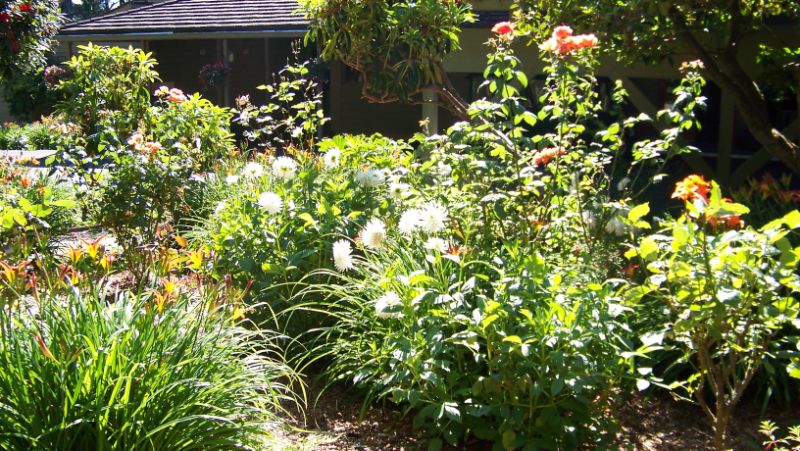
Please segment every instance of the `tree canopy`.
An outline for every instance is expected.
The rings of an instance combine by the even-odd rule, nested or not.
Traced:
[[[446,55],[460,49],[459,36],[461,25],[474,19],[469,2],[461,0],[300,0],[301,6],[310,23],[307,39],[320,43],[321,55],[325,60],[337,60],[359,73],[363,84],[362,95],[370,101],[377,103],[401,102],[419,103],[424,90],[436,92],[455,113],[463,115],[466,105],[451,86],[442,64]]]
[[[776,33],[776,28],[783,24],[797,24],[800,19],[800,2],[793,0],[515,0],[516,15],[524,31],[531,34],[538,43],[556,24],[569,23],[579,29],[593,31],[600,39],[604,50],[623,62],[657,62],[669,57],[679,50],[688,52],[703,62],[705,75],[733,98],[738,110],[751,133],[765,149],[796,172],[800,172],[800,147],[785,136],[770,120],[769,105],[764,93],[764,85],[756,82],[767,78],[782,85],[777,92],[797,91],[800,78],[800,34],[788,35]],[[747,55],[739,51],[745,40],[754,40],[760,51],[758,55]],[[748,72],[746,58],[757,58],[766,73],[760,74]],[[797,100],[800,107],[800,95]]]

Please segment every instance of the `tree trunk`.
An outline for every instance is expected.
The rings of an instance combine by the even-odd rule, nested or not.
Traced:
[[[733,53],[719,55],[713,54],[703,47],[689,30],[684,30],[682,34],[687,44],[698,54],[705,66],[705,74],[723,90],[731,94],[737,109],[751,134],[764,148],[768,152],[782,162],[794,172],[800,174],[800,146],[795,144],[774,127],[769,118],[769,108],[765,98],[751,77],[744,71]]]

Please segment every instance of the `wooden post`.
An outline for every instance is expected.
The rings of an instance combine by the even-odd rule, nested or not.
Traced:
[[[424,130],[425,134],[430,135],[437,134],[439,129],[438,120],[438,97],[436,93],[429,90],[423,91],[422,117],[422,121],[427,124]]]
[[[731,172],[731,159],[733,152],[733,139],[735,115],[735,107],[732,96],[727,91],[722,92],[718,142],[717,149],[717,180],[721,185],[725,186],[729,185]]]
[[[225,77],[224,84],[223,104],[226,106],[231,106],[230,91],[231,93],[230,84],[231,73],[227,77]],[[222,62],[225,66],[229,64],[229,59],[228,40],[223,38],[222,43]]]

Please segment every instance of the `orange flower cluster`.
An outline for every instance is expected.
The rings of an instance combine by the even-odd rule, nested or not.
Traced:
[[[743,221],[741,220],[741,216],[737,214],[729,215],[715,217],[711,216],[707,218],[707,221],[714,231],[721,229],[732,229],[739,228],[743,225]]]
[[[167,100],[174,103],[178,103],[185,102],[187,99],[186,95],[179,89],[174,88],[169,91],[169,95],[167,96]]]
[[[154,93],[157,97],[164,98],[169,102],[178,103],[184,102],[188,100],[187,96],[186,96],[182,90],[175,88],[170,89],[166,86],[161,86]]]
[[[692,71],[700,71],[704,69],[704,63],[698,59],[699,60],[687,61],[682,63],[679,68],[679,72],[683,74]]]
[[[159,152],[163,148],[161,144],[157,142],[153,142],[145,141],[143,135],[136,133],[129,138],[127,142],[133,149],[144,154],[152,156]]]
[[[675,190],[671,197],[674,198],[681,199],[687,202],[693,202],[696,200],[702,200],[707,203],[709,193],[712,185],[709,183],[700,175],[693,174],[688,176],[676,184]]]
[[[566,150],[562,147],[548,147],[536,153],[533,157],[533,161],[534,165],[547,165],[550,161],[558,156],[566,154]]]
[[[506,21],[495,24],[491,31],[496,34],[500,37],[510,37],[514,31],[514,27],[513,23]]]
[[[555,28],[551,37],[539,46],[540,50],[560,55],[567,55],[578,50],[595,48],[598,43],[597,37],[593,34],[589,34],[573,35],[573,30],[567,26],[560,26]]]

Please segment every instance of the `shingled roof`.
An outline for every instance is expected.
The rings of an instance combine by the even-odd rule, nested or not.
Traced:
[[[296,11],[299,7],[297,0],[168,0],[163,2],[108,14],[94,18],[68,24],[61,29],[60,34],[65,37],[72,36],[134,34],[149,35],[188,33],[227,32],[304,31],[308,22]]]
[[[114,12],[90,19],[69,23],[61,29],[60,34],[62,38],[130,36],[134,35],[143,38],[168,35],[219,33],[244,33],[281,32],[300,35],[306,30],[308,23],[298,10],[300,4],[295,0],[167,0],[155,4]],[[464,26],[472,28],[489,27],[500,20],[508,20],[509,11],[478,11],[477,21]]]

